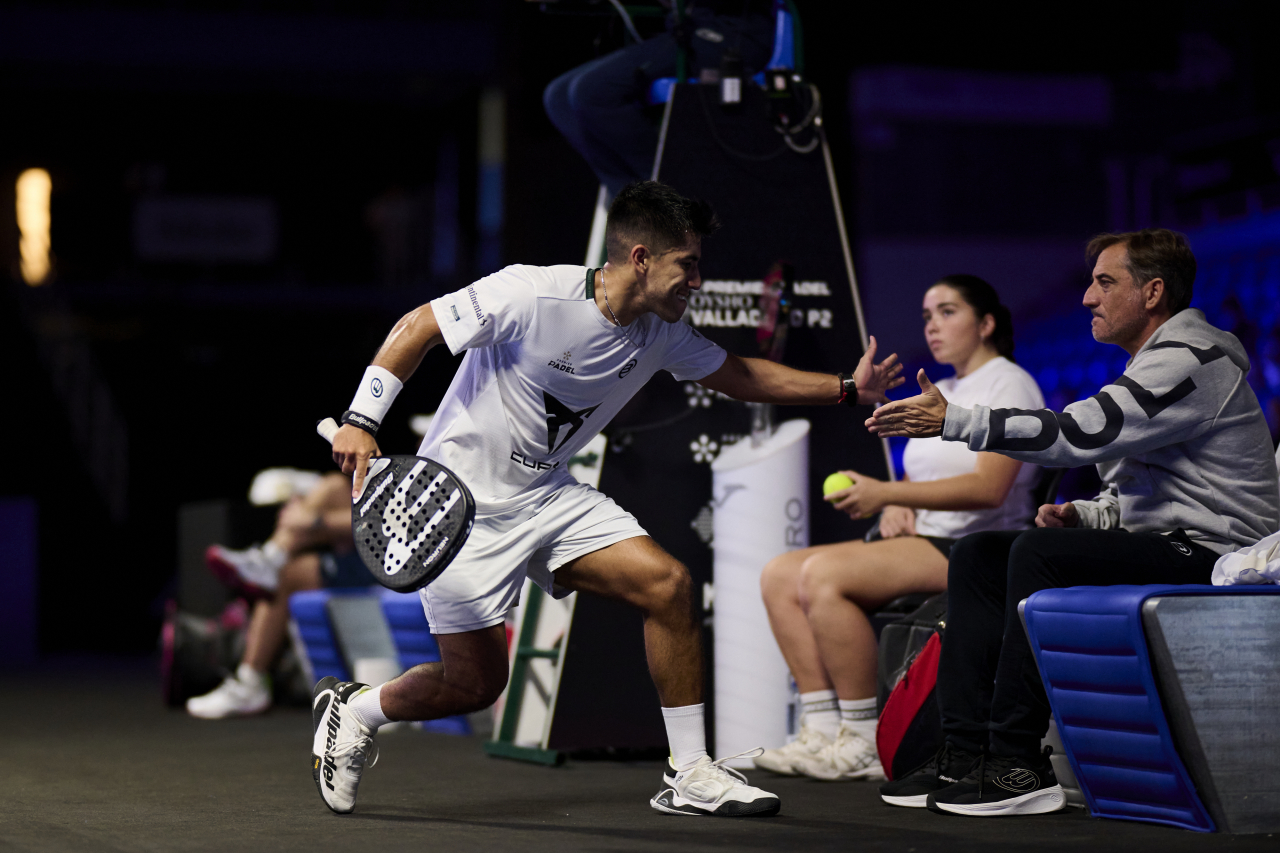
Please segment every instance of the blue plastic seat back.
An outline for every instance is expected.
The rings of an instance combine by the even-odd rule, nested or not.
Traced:
[[[1142,603],[1150,597],[1176,595],[1277,594],[1280,587],[1185,585],[1120,585],[1040,590],[1027,599],[1023,612],[1027,632],[1068,758],[1093,815],[1165,824],[1202,832],[1216,829],[1177,753],[1155,683],[1142,622]]]
[[[417,593],[404,594],[385,589],[381,594],[381,605],[393,638],[401,666],[407,670],[422,663],[440,661],[440,654],[436,639],[430,632],[421,600]]]
[[[316,679],[333,676],[345,681],[351,679],[338,646],[326,606],[333,593],[328,590],[312,590],[293,593],[289,600],[290,613],[296,624]]]

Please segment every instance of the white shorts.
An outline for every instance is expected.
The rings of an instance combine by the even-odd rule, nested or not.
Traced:
[[[438,578],[419,592],[432,633],[445,634],[478,630],[503,623],[510,608],[516,606],[526,575],[556,599],[565,597],[571,591],[555,585],[553,573],[568,562],[621,541],[647,534],[635,518],[602,493],[585,484],[569,482],[525,506],[482,515],[483,507],[478,508],[473,529],[460,553]]]

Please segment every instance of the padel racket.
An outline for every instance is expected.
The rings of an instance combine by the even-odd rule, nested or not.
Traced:
[[[358,555],[380,584],[397,592],[411,592],[426,586],[441,574],[462,548],[471,531],[475,513],[475,502],[465,484],[449,469],[427,458],[415,456],[387,456],[370,459],[361,495],[352,504],[353,534]],[[317,423],[317,432],[332,444],[339,427],[331,417]]]

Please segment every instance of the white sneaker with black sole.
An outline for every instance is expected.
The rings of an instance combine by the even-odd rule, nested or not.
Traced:
[[[769,749],[752,759],[756,767],[781,775],[794,776],[799,774],[794,764],[816,756],[832,743],[831,739],[817,729],[802,725],[795,740],[779,748]]]
[[[880,762],[876,745],[858,733],[850,726],[842,722],[836,739],[820,752],[798,758],[794,766],[798,772],[809,777],[826,781],[842,781],[863,779],[874,780],[883,780],[885,776]]]
[[[350,699],[371,688],[364,684],[340,681],[329,675],[318,682],[313,693],[313,741],[312,772],[316,785],[325,804],[336,813],[344,814],[353,811],[358,787],[365,767],[374,765],[379,754],[372,730],[360,724],[348,706]]]
[[[776,815],[780,809],[780,799],[775,795],[749,785],[744,775],[725,766],[726,761],[759,753],[763,750],[750,750],[744,753],[713,761],[706,756],[686,771],[677,771],[669,758],[666,768],[663,787],[649,802],[656,811],[680,815],[706,815],[735,817]]]

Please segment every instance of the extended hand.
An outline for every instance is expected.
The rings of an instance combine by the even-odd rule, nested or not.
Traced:
[[[1050,504],[1042,505],[1039,509],[1035,521],[1036,527],[1062,528],[1067,527],[1077,527],[1079,523],[1079,515],[1073,503],[1068,502],[1063,504],[1054,505]]]
[[[922,368],[918,373],[917,378],[922,393],[914,397],[888,403],[878,408],[865,423],[869,431],[882,437],[906,436],[914,438],[933,437],[941,434],[948,404],[941,392],[928,378]]]
[[[887,505],[882,508],[880,523],[880,534],[883,539],[888,539],[903,536],[916,536],[915,519],[915,511],[911,508],[893,505]]]
[[[334,438],[333,445],[333,458],[344,474],[354,475],[352,497],[354,501],[362,494],[366,473],[370,459],[382,455],[372,434],[350,424],[341,426]]]
[[[853,486],[831,493],[824,498],[837,509],[848,514],[854,519],[866,518],[880,511],[885,502],[880,496],[880,488],[884,482],[850,470],[840,471],[853,481]]]
[[[868,348],[856,367],[853,376],[858,392],[858,402],[864,404],[873,404],[887,401],[885,392],[904,383],[905,379],[901,375],[902,367],[895,352],[878,364],[873,362],[877,349],[877,343],[875,337],[870,335]]]

